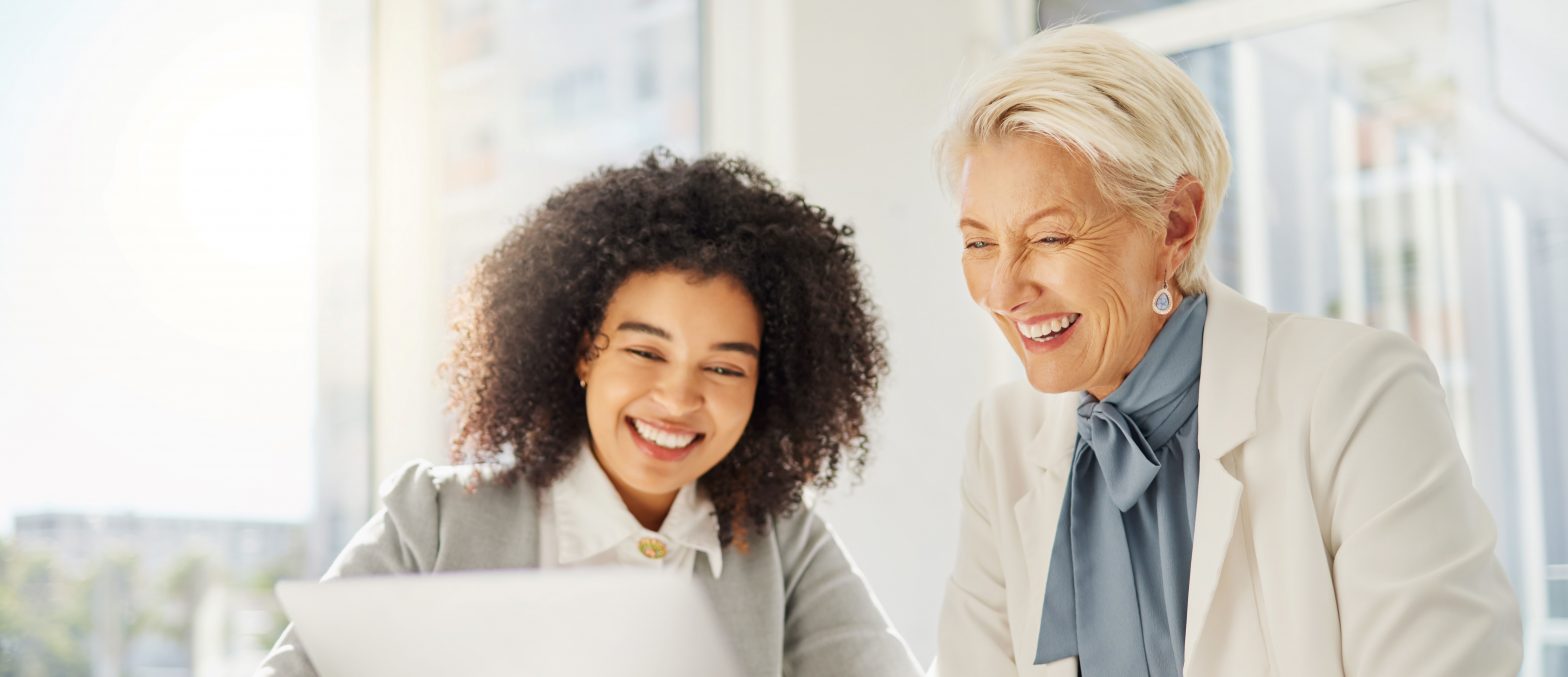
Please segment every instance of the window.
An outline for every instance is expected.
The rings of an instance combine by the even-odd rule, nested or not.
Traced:
[[[1568,425],[1558,413],[1568,411],[1568,294],[1568,208],[1559,193],[1568,182],[1568,145],[1559,125],[1542,124],[1567,114],[1563,98],[1540,96],[1547,71],[1568,65],[1568,50],[1541,28],[1552,24],[1545,5],[1504,1],[1471,3],[1418,0],[1351,4],[1336,14],[1284,20],[1276,8],[1253,11],[1244,3],[1201,3],[1133,18],[1122,27],[1152,44],[1161,44],[1161,28],[1189,24],[1199,11],[1211,18],[1207,31],[1225,38],[1200,46],[1170,41],[1172,55],[1216,105],[1233,148],[1233,181],[1211,243],[1209,260],[1216,276],[1274,310],[1338,317],[1407,333],[1428,351],[1442,379],[1459,436],[1480,490],[1500,527],[1499,553],[1519,594],[1526,621],[1526,675],[1556,674],[1568,637]]]
[[[0,182],[0,455],[0,674],[209,674],[253,667],[281,627],[270,581],[300,575],[312,498],[312,416],[315,409],[316,9],[314,2],[69,2],[0,4]]]

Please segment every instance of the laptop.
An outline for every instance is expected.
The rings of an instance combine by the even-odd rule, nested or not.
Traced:
[[[348,577],[327,582],[283,581],[275,590],[307,654],[322,677],[466,675],[473,677],[505,676],[562,677],[728,677],[741,674],[729,641],[702,589],[692,579],[662,572],[601,567],[597,568],[456,573],[416,576]]]

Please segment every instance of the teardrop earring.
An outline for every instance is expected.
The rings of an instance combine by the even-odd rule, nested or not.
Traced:
[[[1162,316],[1168,315],[1172,311],[1173,301],[1172,296],[1168,289],[1168,284],[1163,281],[1160,290],[1155,294],[1152,305],[1155,312]]]

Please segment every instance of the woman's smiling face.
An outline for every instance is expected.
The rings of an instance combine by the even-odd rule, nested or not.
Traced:
[[[1102,399],[1116,388],[1138,362],[1166,319],[1151,310],[1152,299],[1179,262],[1176,250],[1101,195],[1088,162],[1051,141],[1033,137],[1010,137],[980,145],[967,155],[962,183],[963,270],[971,297],[988,312],[1024,364],[1031,386],[1043,392],[1088,391]],[[1170,293],[1180,301],[1174,284]]]
[[[730,453],[746,429],[755,401],[761,345],[761,317],[749,295],[733,277],[696,278],[683,270],[633,274],[621,284],[606,307],[604,319],[590,351],[577,369],[586,389],[586,408],[594,455],[638,520],[660,522],[679,489],[703,475]]]

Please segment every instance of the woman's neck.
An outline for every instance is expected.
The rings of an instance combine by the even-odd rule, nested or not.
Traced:
[[[661,494],[641,491],[618,478],[601,459],[599,449],[590,442],[591,457],[612,485],[624,505],[640,525],[652,531],[657,531],[665,520],[679,491]]]
[[[658,531],[670,511],[677,494],[653,494],[639,491],[619,481],[611,475],[611,481],[624,504],[641,526],[652,531]]]

